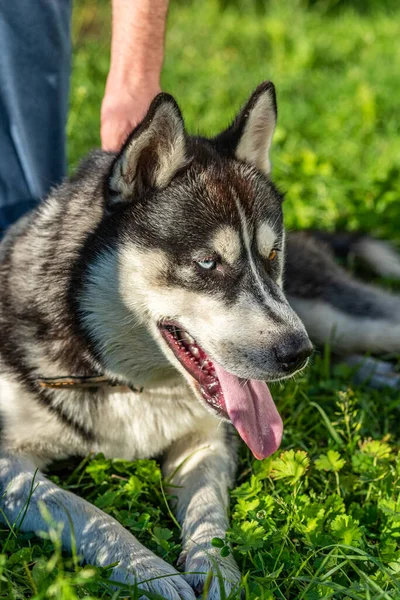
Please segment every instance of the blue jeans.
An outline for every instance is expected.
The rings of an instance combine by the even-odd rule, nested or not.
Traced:
[[[61,181],[66,172],[66,148],[65,129],[67,116],[71,52],[70,29],[72,0],[5,0],[0,7],[0,236],[8,226],[33,207],[48,193],[50,188]]]

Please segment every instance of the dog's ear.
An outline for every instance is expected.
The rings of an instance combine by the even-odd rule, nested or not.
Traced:
[[[144,119],[134,130],[126,141],[122,149],[114,161],[109,178],[109,201],[111,205],[132,200],[134,196],[148,188],[162,189],[170,183],[175,174],[189,162],[186,145],[186,138],[183,119],[179,108],[173,97],[168,94],[160,93],[152,102]]]
[[[227,155],[235,157],[254,166],[268,175],[271,169],[269,154],[271,143],[277,120],[277,109],[275,88],[272,82],[268,81],[259,85],[239,113],[230,127],[213,139],[220,151]]]

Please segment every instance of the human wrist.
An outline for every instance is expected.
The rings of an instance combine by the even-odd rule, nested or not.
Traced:
[[[107,79],[105,91],[106,94],[118,90],[123,90],[128,93],[135,93],[141,88],[159,90],[161,86],[161,69],[154,69],[154,64],[147,67],[142,66],[138,67],[125,68],[121,66],[117,68],[110,68],[110,69]]]

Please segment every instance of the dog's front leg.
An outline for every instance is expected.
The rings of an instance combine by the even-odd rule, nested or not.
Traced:
[[[168,452],[163,467],[164,475],[170,485],[169,491],[176,499],[176,510],[178,518],[182,525],[182,536],[183,550],[179,561],[187,573],[186,578],[196,591],[201,591],[209,572],[216,574],[218,569],[223,577],[226,594],[237,588],[240,581],[240,573],[232,556],[222,558],[218,549],[214,548],[211,543],[214,537],[224,538],[228,524],[228,488],[232,483],[235,472],[237,443],[233,438],[225,425],[220,426],[214,419],[210,419],[202,431],[194,432],[177,441]],[[220,587],[218,577],[213,576],[207,598],[214,600],[220,600]]]
[[[11,525],[15,524],[23,531],[33,532],[47,529],[48,525],[42,515],[40,503],[44,505],[54,521],[63,523],[62,538],[63,546],[69,550],[74,536],[78,554],[87,562],[101,566],[118,563],[113,570],[111,579],[128,584],[137,584],[140,590],[156,593],[169,600],[196,600],[193,591],[176,570],[146,548],[114,519],[91,504],[75,495],[60,488],[39,473],[35,473],[35,468],[32,461],[4,453],[0,454],[0,521],[4,520]]]

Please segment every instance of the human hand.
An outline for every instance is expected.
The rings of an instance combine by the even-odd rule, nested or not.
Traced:
[[[118,151],[135,126],[143,119],[152,100],[161,90],[159,84],[151,84],[145,81],[137,82],[129,87],[118,84],[109,79],[107,83],[106,89],[101,108],[101,125],[100,132],[102,148],[107,151]]]

